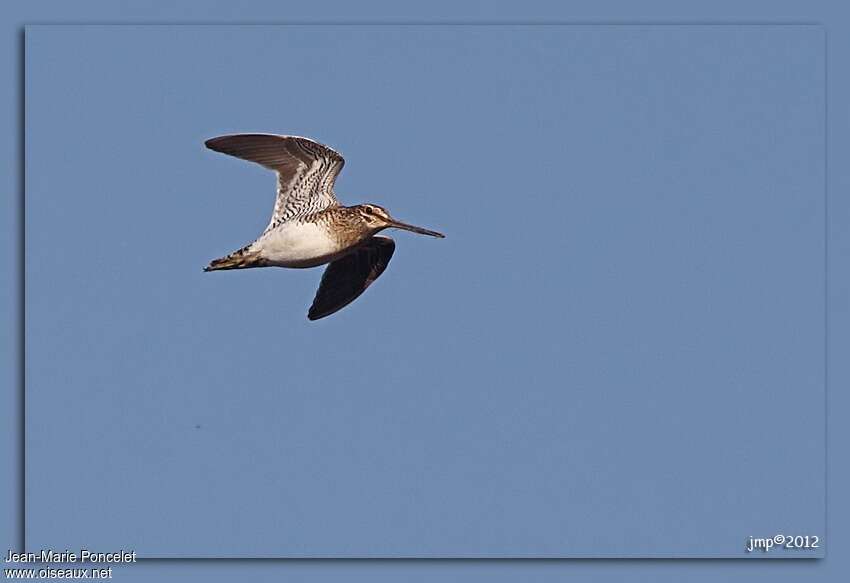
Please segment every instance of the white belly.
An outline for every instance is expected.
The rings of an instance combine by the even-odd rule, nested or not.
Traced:
[[[312,267],[326,263],[334,259],[340,254],[340,250],[335,240],[329,236],[326,230],[320,226],[309,223],[291,223],[281,225],[275,229],[263,235],[255,244],[255,248],[259,249],[263,258],[273,265],[284,267]]]

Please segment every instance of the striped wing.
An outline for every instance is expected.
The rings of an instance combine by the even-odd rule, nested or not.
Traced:
[[[344,165],[344,158],[333,149],[303,137],[262,134],[237,134],[216,137],[206,141],[205,145],[212,150],[254,162],[278,173],[278,190],[273,214],[266,231],[270,230],[287,221],[338,205],[333,189],[335,180]]]
[[[329,264],[324,273],[318,290],[308,313],[308,319],[316,320],[332,314],[346,306],[362,294],[385,270],[394,252],[395,244],[391,238],[382,236],[374,236],[363,245],[352,252]]]

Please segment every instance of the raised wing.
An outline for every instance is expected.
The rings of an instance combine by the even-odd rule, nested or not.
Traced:
[[[329,264],[324,273],[318,290],[308,313],[308,319],[316,320],[332,314],[346,306],[362,294],[385,270],[394,252],[395,245],[392,239],[382,236],[373,236],[361,247],[349,254]]]
[[[333,190],[335,180],[344,165],[344,158],[333,149],[303,137],[266,134],[235,134],[211,138],[204,143],[212,150],[254,162],[278,173],[278,188],[273,214],[266,231],[274,228],[285,221],[339,205]]]

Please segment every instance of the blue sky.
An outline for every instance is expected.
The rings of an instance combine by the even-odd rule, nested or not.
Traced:
[[[28,537],[36,544],[125,542],[147,556],[448,556],[633,554],[735,555],[753,529],[823,528],[823,31],[813,27],[336,27],[40,27],[27,31]],[[396,255],[383,277],[350,308],[315,324],[304,317],[322,271],[257,270],[204,275],[203,264],[255,238],[269,220],[275,179],[263,169],[204,150],[203,139],[236,130],[293,133],[324,141],[347,157],[336,189],[343,203],[376,202],[400,218],[446,232],[443,242],[398,232]],[[797,429],[785,448],[766,450],[758,436],[780,434]],[[702,524],[704,540],[689,539],[690,524]],[[766,483],[783,483],[784,492],[765,492]],[[82,455],[55,460],[63,447]]]

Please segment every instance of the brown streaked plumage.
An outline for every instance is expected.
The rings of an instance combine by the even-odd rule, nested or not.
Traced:
[[[381,206],[367,204],[345,207],[340,205],[333,190],[335,179],[345,162],[342,156],[330,148],[306,138],[265,134],[238,134],[213,138],[204,143],[211,149],[260,164],[278,173],[278,192],[272,217],[266,229],[257,240],[226,256],[212,261],[204,270],[213,271],[274,266],[303,269],[329,263],[307,316],[312,321],[334,313],[359,297],[385,270],[396,246],[391,238],[376,235],[385,228],[396,228],[440,238],[442,234],[394,220]]]

